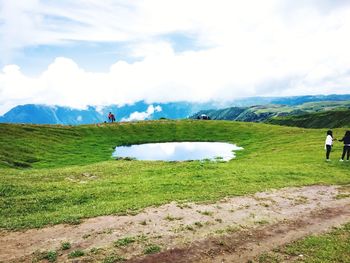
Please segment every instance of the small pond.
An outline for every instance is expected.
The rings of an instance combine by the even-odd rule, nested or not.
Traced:
[[[244,149],[233,144],[218,142],[170,142],[166,143],[152,143],[136,145],[116,147],[112,156],[118,158],[134,158],[138,160],[151,160],[174,161],[199,160],[209,159],[212,160],[219,160],[228,161],[235,157],[234,151]]]

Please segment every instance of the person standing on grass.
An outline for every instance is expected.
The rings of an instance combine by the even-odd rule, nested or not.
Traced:
[[[112,123],[116,121],[115,115],[112,113],[111,116],[111,121]]]
[[[332,148],[333,142],[333,134],[331,130],[328,130],[327,133],[327,135],[325,143],[326,157],[326,161],[330,161],[329,156],[330,158],[330,153]]]
[[[345,134],[343,138],[340,140],[338,141],[343,141],[344,144],[342,156],[340,160],[339,161],[343,162],[345,157],[345,153],[347,156],[347,160],[345,161],[349,161],[350,153],[350,132],[348,129]]]

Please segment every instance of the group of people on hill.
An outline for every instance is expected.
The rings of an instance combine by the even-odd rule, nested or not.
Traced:
[[[338,141],[340,141],[344,143],[343,152],[340,160],[339,161],[343,162],[346,154],[346,161],[349,161],[350,153],[350,132],[348,129],[345,134],[343,138]],[[330,161],[330,154],[332,149],[333,143],[333,141],[337,140],[334,138],[333,137],[333,133],[331,130],[327,130],[327,135],[325,143],[326,157],[326,161]]]
[[[108,117],[108,121],[113,123],[114,122],[116,121],[115,115],[111,112],[109,112]]]

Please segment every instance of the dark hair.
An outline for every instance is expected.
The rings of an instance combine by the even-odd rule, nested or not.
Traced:
[[[345,136],[343,137],[350,137],[350,130],[349,130],[345,132]]]
[[[328,130],[327,133],[327,135],[329,135],[333,137],[333,134],[331,130]]]

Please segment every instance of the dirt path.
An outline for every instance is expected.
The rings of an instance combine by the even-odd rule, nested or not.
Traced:
[[[324,232],[335,226],[339,226],[350,221],[350,205],[333,208],[329,208],[320,210],[315,213],[311,213],[301,219],[289,221],[285,220],[281,222],[267,226],[249,229],[240,231],[233,234],[220,237],[214,237],[194,243],[190,246],[176,249],[168,250],[159,254],[132,259],[127,262],[132,263],[159,263],[163,262],[182,263],[194,262],[199,263],[249,262],[254,260],[254,258],[279,246],[282,246],[306,236]]]
[[[278,245],[284,244],[312,233],[324,232],[330,228],[350,221],[350,187],[324,186],[310,186],[301,188],[288,188],[255,194],[251,196],[227,198],[212,204],[195,204],[191,203],[181,204],[172,203],[156,208],[149,208],[136,216],[105,216],[88,219],[79,225],[59,225],[38,230],[34,229],[21,232],[0,232],[0,261],[7,262],[31,262],[34,257],[33,252],[40,251],[56,250],[58,254],[58,262],[71,262],[67,254],[79,248],[86,253],[78,262],[100,262],[107,257],[125,258],[132,262],[244,262],[263,252],[270,250]],[[61,242],[70,242],[72,246],[69,250],[60,250]],[[159,248],[161,253],[145,256],[145,253],[157,251]]]

